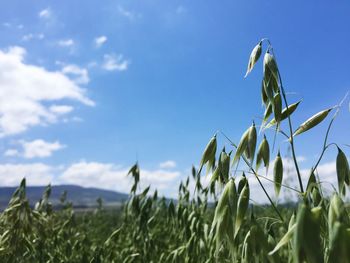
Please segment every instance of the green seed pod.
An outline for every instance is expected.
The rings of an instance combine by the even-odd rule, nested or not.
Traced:
[[[212,224],[211,232],[213,233],[215,228],[216,232],[215,237],[216,241],[216,245],[217,251],[221,244],[226,238],[233,244],[234,240],[234,230],[233,219],[235,218],[237,203],[237,197],[236,188],[233,178],[226,184],[215,210],[214,218]]]
[[[288,111],[287,108],[285,108],[282,110],[280,121],[286,120],[285,119],[289,116],[296,110],[298,106],[301,101],[294,103],[288,106]],[[274,117],[266,126],[266,128],[269,128],[277,124],[277,122],[275,118]]]
[[[266,123],[270,116],[271,116],[273,109],[272,103],[269,102],[265,110],[263,120],[262,126]]]
[[[198,173],[200,173],[203,167],[206,163],[208,163],[207,170],[207,172],[214,167],[215,161],[215,157],[217,146],[217,142],[216,135],[214,135],[214,137],[210,140],[205,149],[200,163],[200,168]]]
[[[247,183],[247,180],[244,172],[243,171],[242,177],[238,183],[238,194],[240,194],[242,190]]]
[[[212,184],[215,184],[218,180],[219,182],[220,176],[220,171],[221,167],[219,166],[218,165],[212,174],[210,181],[210,184],[214,183]]]
[[[294,212],[291,217],[288,225],[288,230],[292,228],[291,227],[295,224],[296,220],[296,216],[295,212]]]
[[[294,261],[297,263],[306,261],[312,263],[320,263],[324,262],[322,245],[320,235],[320,221],[313,214],[310,209],[306,204],[302,204],[298,211],[296,223],[296,227],[294,237],[293,247],[294,251]]]
[[[276,93],[274,97],[273,110],[274,114],[274,118],[278,124],[281,120],[282,104],[281,95],[280,93]]]
[[[192,165],[191,173],[194,180],[196,178],[197,174],[196,168]]]
[[[280,196],[279,195],[280,190],[282,182],[283,176],[283,164],[282,159],[280,155],[280,152],[278,152],[277,156],[274,163],[274,168],[273,172],[274,180],[274,186],[276,197]]]
[[[255,153],[257,138],[257,134],[255,125],[253,122],[253,125],[249,128],[248,139],[248,144],[246,148],[245,153],[246,157],[250,160],[253,161]]]
[[[261,56],[262,46],[262,41],[260,41],[254,48],[252,51],[250,56],[248,65],[246,74],[245,75],[246,78],[248,75],[252,70],[254,66],[260,57]]]
[[[272,103],[273,103],[273,101],[275,86],[278,85],[274,82],[276,81],[269,70],[265,70],[267,71],[264,71],[263,82],[263,86],[264,90],[269,102]]]
[[[265,91],[264,84],[264,80],[262,80],[261,89],[262,104],[265,105],[266,108],[269,101],[267,95]]]
[[[299,128],[294,132],[293,136],[295,136],[307,131],[308,130],[314,127],[320,123],[326,118],[328,114],[332,109],[331,107],[330,109],[324,110],[314,115],[307,120],[299,126]]]
[[[263,161],[264,165],[266,168],[266,173],[268,170],[268,168],[270,160],[270,151],[269,144],[267,140],[265,134],[264,137],[258,149],[256,163],[256,170],[258,170],[262,161]]]
[[[330,234],[329,241],[329,263],[348,263],[349,261],[349,241],[350,241],[347,237],[346,229],[345,225],[339,222],[335,222],[334,226]]]
[[[336,162],[336,167],[338,183],[339,191],[341,194],[345,183],[348,185],[349,185],[349,181],[350,173],[348,161],[346,156],[342,150],[338,147],[338,152]]]
[[[249,205],[249,200],[250,194],[248,181],[247,181],[239,196],[237,208],[236,218],[235,227],[235,236],[236,236],[244,219],[245,215]]]
[[[315,169],[311,168],[311,170],[308,181],[306,190],[309,194],[310,193],[312,189],[316,186],[316,179],[315,175],[313,171]]]
[[[235,156],[234,156],[232,164],[234,165],[238,160],[241,156],[248,146],[248,141],[250,129],[249,127],[243,134],[239,143],[236,150]]]
[[[219,168],[220,166],[220,179],[223,184],[225,184],[228,180],[229,176],[230,164],[230,157],[225,151],[225,149],[224,148],[220,155],[218,165]]]
[[[312,199],[313,203],[315,206],[319,205],[322,199],[322,196],[321,195],[318,187],[314,187],[312,190]]]
[[[332,229],[333,226],[335,222],[340,220],[344,217],[345,209],[344,204],[341,198],[336,194],[334,194],[331,199],[329,207],[328,216],[329,233],[331,233]]]
[[[276,81],[278,81],[278,69],[276,61],[273,55],[268,51],[265,53],[264,60],[264,72],[269,71],[271,72]]]
[[[294,234],[296,228],[296,224],[293,224],[288,230],[287,232],[277,244],[274,249],[270,252],[269,251],[269,255],[272,255],[277,252],[280,248],[289,243],[291,240]]]

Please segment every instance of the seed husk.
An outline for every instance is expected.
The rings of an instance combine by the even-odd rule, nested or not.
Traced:
[[[342,150],[338,147],[338,152],[336,162],[336,167],[338,183],[339,192],[342,192],[343,190],[344,184],[345,182],[348,186],[349,184],[349,177],[350,171],[348,161],[346,156]]]
[[[270,160],[270,151],[269,144],[267,140],[265,134],[264,137],[258,149],[256,163],[256,170],[258,170],[260,166],[261,162],[263,162],[265,167],[266,167],[266,172],[267,172]]]
[[[207,170],[207,172],[214,167],[215,161],[215,157],[217,146],[217,140],[216,135],[214,135],[209,142],[206,147],[203,153],[202,158],[200,164],[200,168],[198,173],[200,174],[201,171],[203,167],[206,163],[208,163]]]
[[[320,123],[326,118],[328,114],[333,108],[329,108],[329,109],[324,110],[314,115],[307,120],[299,126],[299,128],[294,132],[293,136],[295,136],[305,132],[309,130],[314,127]]]
[[[287,108],[285,108],[282,110],[280,121],[286,120],[285,119],[289,116],[295,111],[301,101],[296,102],[288,106],[288,111]],[[273,118],[266,126],[266,128],[269,128],[277,124],[277,122],[275,118]]]
[[[265,73],[268,69],[269,70],[277,82],[278,80],[278,69],[276,61],[273,55],[268,51],[265,53],[264,60],[264,71]]]
[[[250,130],[250,128],[248,128],[243,134],[239,143],[236,150],[235,156],[234,156],[232,164],[234,165],[238,160],[244,152],[248,146],[248,141]]]
[[[281,94],[280,93],[276,93],[278,94],[275,94],[274,98],[273,109],[274,115],[274,119],[275,119],[277,123],[280,123],[281,118],[282,106]]]
[[[244,219],[245,215],[249,205],[249,199],[250,193],[248,181],[247,182],[243,188],[239,196],[237,208],[236,218],[235,227],[235,236],[236,236]]]
[[[250,56],[247,69],[245,76],[245,79],[252,70],[254,66],[260,57],[261,56],[262,48],[262,41],[260,41],[253,49]]]
[[[245,151],[246,156],[249,160],[253,161],[255,153],[257,137],[257,134],[255,124],[253,123],[254,124],[250,127],[248,137],[248,143],[247,147]]]
[[[283,178],[283,164],[282,159],[280,155],[280,152],[278,152],[277,156],[274,163],[274,168],[273,172],[274,180],[274,186],[276,197],[278,197],[280,192],[282,182]]]

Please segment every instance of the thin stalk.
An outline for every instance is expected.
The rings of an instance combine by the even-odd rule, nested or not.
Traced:
[[[322,151],[312,171],[313,173],[317,168],[322,159],[325,152],[330,145],[334,144],[335,143],[328,144],[327,146],[327,144],[329,133],[333,123],[337,116],[339,112],[340,108],[347,97],[349,93],[346,93],[346,94],[339,104],[338,103],[338,108],[330,122],[328,126],[324,140],[323,147]]]
[[[297,173],[300,189],[303,194],[304,192],[304,190],[300,172],[296,156],[295,151],[293,133],[292,123],[291,120],[290,115],[288,115],[288,123],[290,134],[290,142],[292,153],[293,160]],[[282,95],[284,102],[285,103],[287,112],[289,111],[288,106],[288,104],[285,91],[283,85],[281,75],[279,71],[280,70],[277,70],[279,78],[280,85],[281,87]]]
[[[270,203],[274,209],[281,220],[283,223],[284,221],[284,220],[280,212],[275,205],[271,198],[267,192],[260,179],[257,173],[250,163],[246,158],[246,157],[242,155],[242,157],[244,161],[251,170],[258,182],[260,186],[263,190]],[[230,143],[233,147],[237,148],[237,145],[235,144],[221,131],[221,132],[223,135]]]
[[[281,185],[283,187],[298,193],[299,194],[303,194],[300,191],[294,188],[287,185],[281,183],[277,183],[278,185]],[[275,181],[271,179],[270,179],[267,177],[262,175],[256,174],[257,176],[273,183],[276,183]],[[254,174],[253,172],[249,172],[249,171],[246,173],[253,174]],[[240,169],[239,171],[241,171]]]

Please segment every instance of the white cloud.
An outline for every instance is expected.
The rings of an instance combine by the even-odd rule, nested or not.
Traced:
[[[4,155],[7,156],[11,157],[14,156],[18,156],[20,154],[18,150],[16,149],[9,149],[5,151]]]
[[[119,5],[117,9],[119,14],[123,16],[124,17],[125,17],[130,20],[134,20],[136,18],[136,14],[128,10],[127,10],[121,6]]]
[[[53,105],[51,106],[50,106],[49,110],[53,113],[59,115],[61,115],[69,113],[73,111],[74,109],[74,107],[66,105]]]
[[[5,156],[16,156],[23,157],[27,159],[37,158],[41,158],[50,157],[53,153],[54,152],[59,150],[65,148],[65,145],[60,144],[58,141],[52,142],[47,142],[43,140],[39,139],[32,141],[18,141],[22,148],[20,152],[16,149],[10,149],[5,152]]]
[[[21,133],[27,130],[29,127],[57,122],[60,115],[48,109],[55,102],[68,99],[79,102],[92,107],[95,103],[85,96],[85,90],[82,89],[70,79],[62,73],[49,71],[44,68],[33,65],[23,63],[26,52],[24,48],[14,46],[5,51],[0,50],[0,123],[0,137]]]
[[[170,160],[163,162],[159,164],[159,167],[162,169],[168,169],[175,168],[176,166],[176,162],[171,160]]]
[[[64,47],[72,47],[75,43],[73,39],[62,39],[64,40],[59,40],[58,43],[59,46]]]
[[[101,36],[96,38],[95,39],[94,41],[97,48],[101,47],[107,40],[107,37],[105,36]]]
[[[31,164],[0,164],[0,170],[1,186],[15,186],[19,185],[20,181],[25,177],[28,185],[46,185],[53,181],[53,168],[47,165],[40,163],[35,163]]]
[[[72,75],[77,77],[73,80],[78,84],[85,84],[89,83],[90,79],[89,78],[87,69],[83,68],[80,68],[79,66],[72,64],[71,64],[63,67],[62,72],[63,73],[67,75]]]
[[[47,19],[51,17],[52,13],[50,9],[51,8],[48,8],[41,10],[38,15],[39,17],[40,18]]]
[[[29,41],[35,39],[40,40],[44,39],[45,35],[41,33],[39,34],[34,34],[31,33],[27,34],[22,37],[22,41]]]
[[[108,71],[123,71],[127,70],[130,63],[130,61],[123,58],[123,55],[116,55],[118,56],[111,54],[105,54],[104,57],[104,61],[102,65],[102,68]]]
[[[58,179],[60,183],[69,184],[76,184],[88,187],[97,187],[124,192],[129,192],[132,183],[130,177],[126,176],[128,172],[129,168],[125,168],[108,163],[89,162],[81,161],[82,162],[75,163],[68,167]],[[180,177],[180,172],[176,171],[169,171],[161,169],[156,170],[141,170],[140,175],[142,188],[143,187],[150,185],[155,189],[156,188],[161,191],[166,189],[173,182]]]

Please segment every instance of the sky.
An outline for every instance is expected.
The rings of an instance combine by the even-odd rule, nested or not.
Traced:
[[[0,11],[0,181],[2,186],[17,185],[25,175],[28,185],[61,184],[76,184],[125,192],[129,192],[130,182],[126,175],[128,168],[138,161],[141,168],[141,180],[144,186],[150,184],[166,196],[175,196],[178,183],[189,175],[191,166],[198,165],[205,146],[216,131],[223,131],[236,143],[254,119],[259,124],[264,110],[261,105],[260,86],[262,75],[261,60],[248,77],[244,78],[250,53],[260,39],[267,37],[272,43],[290,103],[303,99],[292,119],[295,127],[317,112],[338,104],[350,88],[349,68],[350,16],[350,2],[343,0],[333,3],[326,1],[197,1],[130,0],[126,1],[37,1],[1,0]],[[329,117],[323,124],[296,139],[296,150],[303,173],[303,180],[307,180],[307,174],[320,152]],[[343,105],[331,131],[330,142],[336,142],[348,154],[350,119],[348,98]],[[336,150],[334,146],[326,154],[318,172],[322,178],[335,184],[335,164]],[[252,177],[253,199],[258,201],[264,198]],[[285,152],[287,144],[283,138],[278,138],[272,158],[279,148]],[[219,147],[229,147],[227,140],[218,134]],[[285,166],[293,170],[289,157],[285,155]],[[293,171],[289,183],[296,184]],[[273,137],[273,132],[266,131],[268,136]],[[269,191],[274,189],[267,181]]]

